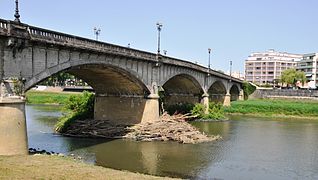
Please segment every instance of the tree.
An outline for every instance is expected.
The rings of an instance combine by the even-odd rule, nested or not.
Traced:
[[[297,69],[291,68],[293,69],[287,69],[282,72],[281,77],[281,81],[282,83],[286,83],[288,85],[286,86],[292,85],[296,86],[297,81],[300,81],[303,86],[306,80],[306,77],[304,72],[300,71],[295,70]]]
[[[249,95],[253,93],[256,89],[256,86],[255,86],[250,83],[246,81],[243,82],[243,87],[242,85],[244,94],[244,99],[247,100]]]

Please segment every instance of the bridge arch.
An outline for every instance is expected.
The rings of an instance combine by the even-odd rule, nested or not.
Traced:
[[[171,105],[181,103],[190,103],[192,104],[199,103],[201,99],[201,97],[204,92],[203,88],[200,84],[196,79],[196,78],[188,74],[181,73],[172,77],[166,81],[165,82],[162,86],[164,93],[164,100],[166,105]]]
[[[212,102],[221,103],[223,104],[225,99],[226,93],[227,95],[227,91],[226,87],[222,81],[218,80],[214,81],[216,82],[213,82],[209,89],[208,88],[209,100]]]
[[[65,63],[46,69],[40,73],[34,76],[30,79],[26,81],[24,89],[26,91],[34,86],[40,82],[52,76],[53,75],[64,71],[74,75],[80,78],[93,87],[96,93],[100,94],[117,95],[142,95],[146,96],[150,94],[151,91],[145,83],[143,79],[139,78],[138,74],[128,69],[125,69],[121,67],[115,66],[111,64],[99,63],[89,63],[81,63],[71,67],[71,63]]]
[[[237,85],[235,84],[234,83],[230,89],[230,101],[235,101],[239,100],[240,91]]]

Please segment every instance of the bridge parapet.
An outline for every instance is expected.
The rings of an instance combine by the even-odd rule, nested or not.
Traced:
[[[7,21],[0,19],[0,33],[2,34],[3,33],[7,33],[8,28],[8,24]]]
[[[98,51],[106,53],[115,54],[121,56],[127,56],[132,58],[136,58],[146,60],[151,60],[156,61],[157,57],[156,54],[151,53],[130,48],[120,46],[112,44],[101,42],[89,39],[71,35],[63,33],[57,32],[20,23],[20,24],[15,23],[17,22],[0,19],[0,35],[6,36],[10,36],[15,33],[16,28],[12,28],[18,25],[25,28],[27,30],[28,36],[24,36],[23,38],[45,43],[74,47],[76,48],[95,51]]]

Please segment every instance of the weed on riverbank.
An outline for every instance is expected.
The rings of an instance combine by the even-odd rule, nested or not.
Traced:
[[[225,108],[225,112],[231,114],[235,113],[246,114],[251,114],[269,116],[279,115],[281,116],[285,115],[288,116],[303,117],[318,118],[318,101],[302,100],[277,99],[252,99],[254,100],[238,101],[232,102],[230,107]]]
[[[57,104],[62,105],[66,103],[70,96],[74,95],[74,93],[59,92],[55,92],[37,91],[31,90],[26,93],[26,102],[29,104]]]

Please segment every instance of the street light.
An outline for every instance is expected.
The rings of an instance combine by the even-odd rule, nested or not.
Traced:
[[[160,33],[162,29],[162,25],[163,26],[161,23],[157,22],[156,24],[158,32],[158,50],[157,51],[159,55],[160,53]]]
[[[230,76],[232,76],[232,61],[230,61]]]
[[[230,61],[230,80],[231,82],[232,74],[232,61]]]
[[[208,55],[209,53],[208,62],[208,74],[210,71],[210,55],[212,50],[210,49],[212,48],[208,48]]]
[[[18,0],[15,0],[16,7],[15,8],[15,15],[14,13],[15,20],[13,21],[20,23],[20,19],[18,18],[20,18],[18,4],[19,3]]]
[[[101,29],[99,27],[98,30],[95,26],[94,29],[94,33],[96,36],[96,41],[98,41],[98,36],[100,35]]]

